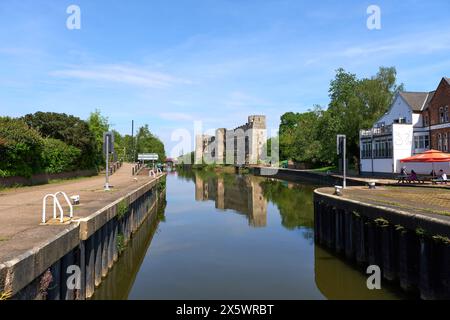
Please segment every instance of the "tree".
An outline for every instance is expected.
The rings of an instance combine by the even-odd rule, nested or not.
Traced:
[[[138,153],[157,153],[159,157],[159,161],[165,161],[166,156],[165,153],[164,145],[159,138],[153,135],[150,131],[148,125],[144,125],[146,126],[140,127],[136,136],[136,149]]]
[[[109,131],[110,126],[107,118],[101,114],[100,110],[96,109],[95,111],[91,113],[87,121],[90,130],[94,136],[95,140],[96,152],[96,164],[103,165],[105,159],[103,152],[103,137],[104,133]]]
[[[281,120],[279,130],[280,157],[281,160],[286,159],[295,159],[295,144],[294,133],[298,124],[298,120],[300,115],[299,113],[287,112],[281,116]]]
[[[43,148],[41,156],[42,160],[42,163],[46,173],[56,173],[67,172],[77,170],[77,166],[76,165],[81,154],[81,151],[77,148],[73,146],[70,146],[60,140],[49,138],[45,138],[47,139],[43,139]]]
[[[60,140],[70,146],[74,146],[82,152],[76,164],[79,169],[88,169],[95,168],[97,164],[96,160],[97,156],[96,149],[95,138],[87,123],[79,118],[62,113],[44,112],[37,112],[34,114],[28,114],[21,118],[29,127],[39,132],[43,138],[51,138]]]
[[[41,153],[43,146],[43,140],[37,131],[31,128],[29,128],[25,122],[19,119],[14,119],[7,117],[0,117],[0,176],[21,176],[30,177],[32,174],[40,172],[42,166],[41,159]]]
[[[396,68],[380,67],[378,72],[374,77],[358,79],[355,74],[349,73],[342,68],[337,70],[335,78],[330,82],[329,94],[330,102],[326,111],[317,106],[313,109],[301,114],[290,112],[286,113],[281,117],[280,130],[280,143],[282,159],[290,159],[316,166],[324,164],[335,164],[337,159],[336,150],[336,134],[343,134],[347,135],[347,149],[348,157],[355,165],[359,164],[359,130],[368,128],[387,111],[396,92],[403,89],[403,85],[396,85]]]

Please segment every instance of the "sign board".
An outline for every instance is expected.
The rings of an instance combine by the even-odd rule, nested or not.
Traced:
[[[113,154],[114,152],[114,136],[113,132],[105,132],[103,135],[103,154],[106,154],[106,145],[108,139],[108,152],[109,154]]]
[[[149,153],[145,154],[138,154],[138,160],[142,160],[142,161],[146,160],[157,161],[159,159],[158,154],[154,153]]]
[[[345,140],[346,136],[344,135],[339,135],[341,134],[337,135],[337,144],[336,142],[337,148],[337,155],[342,155],[343,151],[343,143],[345,143]]]

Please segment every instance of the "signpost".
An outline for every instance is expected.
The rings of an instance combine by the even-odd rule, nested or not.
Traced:
[[[147,153],[143,154],[138,154],[138,160],[141,161],[152,161],[152,166],[154,169],[154,161],[157,161],[159,158],[158,154],[154,153]]]
[[[158,154],[154,153],[146,153],[144,154],[138,154],[138,160],[144,161],[146,160],[157,161],[159,159]]]
[[[340,155],[342,154],[343,158],[343,189],[347,188],[346,187],[346,135],[340,134],[338,134],[337,137],[337,154]],[[341,147],[342,145],[342,149]]]
[[[106,163],[106,167],[105,173],[106,171],[104,190],[106,191],[110,190],[109,181],[109,155],[113,153],[114,153],[114,134],[111,132],[105,132],[103,135],[103,150],[105,154]]]

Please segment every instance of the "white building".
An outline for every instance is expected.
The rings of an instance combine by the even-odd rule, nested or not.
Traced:
[[[391,175],[400,172],[403,165],[399,160],[430,149],[430,144],[429,125],[423,115],[423,111],[427,109],[429,103],[434,95],[434,92],[401,92],[396,95],[388,112],[377,121],[373,128],[369,130],[362,130],[360,133],[360,146],[361,174],[366,175],[376,174],[379,175]],[[409,170],[414,169],[417,173],[428,174],[431,170],[429,164],[423,164],[409,163],[407,166]]]

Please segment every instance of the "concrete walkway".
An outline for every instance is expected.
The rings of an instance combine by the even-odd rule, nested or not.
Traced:
[[[346,199],[353,200],[369,204],[386,207],[394,209],[406,211],[415,214],[422,214],[439,218],[439,216],[445,216],[446,221],[450,216],[450,190],[429,188],[425,187],[403,187],[401,188],[389,186],[381,186],[372,191],[366,187],[350,187],[344,190],[341,198]],[[334,194],[334,188],[320,188],[321,193]]]
[[[110,179],[110,183],[113,187],[111,191],[105,192],[103,188],[105,177],[99,176],[67,181],[45,185],[4,190],[0,192],[0,263],[7,261],[34,247],[43,243],[48,239],[66,229],[68,225],[51,225],[41,226],[43,197],[47,194],[62,191],[66,192],[69,197],[76,194],[80,196],[80,205],[74,207],[74,217],[85,217],[102,208],[131,191],[143,185],[151,180],[148,176],[148,171],[143,170],[139,176],[131,176],[132,165],[125,163]],[[48,200],[47,217],[52,216],[52,209]],[[68,215],[68,205],[63,207]]]

